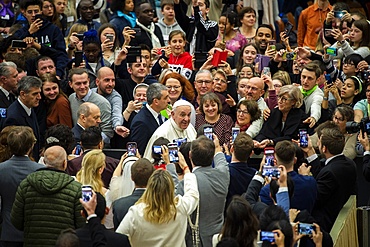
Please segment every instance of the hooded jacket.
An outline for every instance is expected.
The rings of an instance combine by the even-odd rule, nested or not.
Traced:
[[[58,170],[51,168],[42,168],[27,176],[20,184],[17,191],[11,214],[11,221],[16,228],[24,232],[24,246],[54,246],[57,238],[62,230],[69,228],[76,229],[84,225],[85,220],[80,213],[82,206],[78,199],[82,197],[81,190],[81,184],[77,182],[63,171]]]
[[[169,35],[172,31],[177,30],[183,31],[179,24],[178,24],[176,20],[175,21],[172,25],[166,25],[164,22],[164,18],[161,18],[156,24],[161,30],[164,42],[165,42],[165,46],[167,46],[169,41]]]

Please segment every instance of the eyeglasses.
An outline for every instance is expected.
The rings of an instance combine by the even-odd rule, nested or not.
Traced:
[[[262,89],[255,87],[253,87],[248,85],[246,86],[245,87],[246,90],[250,90],[255,92]]]
[[[226,84],[227,84],[227,81],[220,78],[214,78],[214,81],[218,83],[219,82]]]
[[[333,120],[336,120],[341,122],[345,120],[344,119],[343,117],[338,117],[334,115],[333,118]]]
[[[85,6],[81,7],[82,12],[83,11],[87,11],[88,10],[93,11],[94,10],[94,6],[88,6],[90,7],[86,6]]]
[[[249,112],[245,110],[238,109],[237,111],[237,115],[241,115],[239,114],[244,115],[250,114],[249,113]]]
[[[198,84],[202,85],[203,84],[207,84],[207,85],[212,83],[212,80],[196,80],[195,82]]]
[[[356,64],[352,63],[348,62],[350,63],[345,63],[342,65],[347,66],[356,66],[354,65]]]
[[[181,88],[181,86],[166,86],[168,90],[174,89],[172,90],[177,90]]]
[[[284,103],[289,100],[289,101],[293,99],[289,98],[287,98],[283,96],[278,96],[278,100],[279,100],[283,103]]]

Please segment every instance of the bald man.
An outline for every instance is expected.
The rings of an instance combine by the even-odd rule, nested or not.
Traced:
[[[80,143],[80,138],[82,131],[89,127],[94,126],[99,126],[101,122],[101,115],[100,110],[96,104],[88,102],[84,102],[86,103],[81,104],[77,112],[78,117],[76,125],[72,128],[72,132],[73,132],[76,143]]]
[[[238,84],[245,84],[244,95],[244,97],[239,101],[246,100],[252,100],[257,102],[258,106],[261,111],[261,113],[263,113],[264,109],[268,108],[267,104],[266,103],[263,98],[264,92],[265,94],[264,87],[264,82],[262,78],[256,77],[254,77],[250,79],[244,78],[239,81]],[[247,129],[246,133],[253,138],[259,133],[262,127],[263,123],[263,114],[261,114],[261,118],[257,120],[252,122],[251,126]],[[236,114],[240,114],[242,113],[238,113]]]
[[[97,88],[92,88],[91,90],[99,94],[107,99],[111,105],[112,125],[116,133],[124,138],[129,135],[129,130],[125,127],[121,125],[123,125],[122,104],[122,98],[120,94],[114,89],[115,85],[115,76],[114,72],[111,68],[107,67],[103,67],[98,70],[96,82]]]
[[[61,231],[70,228],[76,229],[82,227],[86,221],[80,214],[82,207],[79,201],[81,197],[81,184],[77,182],[70,176],[64,172],[67,165],[67,155],[65,150],[59,146],[52,146],[45,151],[44,156],[44,161],[46,166],[29,175],[21,183],[18,188],[12,210],[11,217],[11,221],[16,228],[24,232],[24,246],[54,246],[57,239]]]

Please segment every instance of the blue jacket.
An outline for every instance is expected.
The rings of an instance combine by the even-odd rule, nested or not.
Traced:
[[[230,182],[228,190],[228,194],[226,200],[226,206],[228,205],[234,195],[241,195],[246,192],[250,182],[255,174],[256,173],[256,169],[249,167],[247,163],[243,162],[235,162],[229,164]]]
[[[120,46],[122,46],[124,42],[124,38],[122,34],[123,29],[127,26],[131,27],[132,28],[129,21],[123,17],[119,17],[116,12],[110,21],[111,24],[115,27],[119,42]]]
[[[306,210],[311,213],[317,196],[317,187],[316,180],[311,176],[305,176],[301,175],[294,171],[290,171],[292,172],[287,172],[292,179],[294,183],[294,192],[293,196],[291,200],[291,208],[302,210]],[[269,183],[261,189],[260,194],[261,201],[269,205],[273,204],[272,200],[270,197],[270,188]]]
[[[24,39],[26,37],[32,37],[37,38],[37,42],[41,45],[41,50],[39,51],[41,55],[45,55],[51,57],[55,63],[57,72],[57,74],[60,78],[64,78],[64,74],[68,61],[68,57],[66,51],[66,46],[65,42],[64,37],[61,31],[57,26],[46,20],[45,19],[43,25],[40,30],[32,34],[30,34],[28,30],[30,25],[26,25],[14,33],[14,36],[20,39]]]

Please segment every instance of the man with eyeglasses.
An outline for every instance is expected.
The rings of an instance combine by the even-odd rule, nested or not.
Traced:
[[[199,70],[195,77],[194,85],[196,91],[196,95],[194,99],[191,103],[192,103],[197,112],[199,112],[200,100],[200,98],[204,95],[209,92],[212,92],[215,81],[210,71],[208,70]],[[221,94],[217,92],[214,92],[219,98],[222,104],[222,113],[229,115],[230,115],[234,120],[235,116],[232,116],[230,108],[226,101],[226,98]]]
[[[101,24],[98,22],[93,20],[95,11],[93,1],[89,0],[82,0],[79,2],[78,0],[76,1],[77,11],[77,15],[81,17],[75,22],[79,24],[86,25],[88,29],[89,30],[93,29],[97,30],[100,28]]]
[[[245,94],[243,98],[240,99],[240,101],[245,100],[251,100],[256,101],[261,112],[268,108],[268,107],[265,101],[262,96],[263,96],[265,92],[264,89],[264,82],[262,78],[256,77],[254,77],[250,79],[246,78],[241,78],[238,83],[238,89],[241,85],[244,87],[243,90]],[[259,133],[262,127],[263,123],[263,114],[261,114],[261,117],[257,120],[252,122],[251,126],[247,129],[246,133],[253,138]]]
[[[64,69],[66,68],[68,61],[68,57],[66,51],[66,46],[63,34],[58,27],[44,18],[35,17],[42,14],[41,10],[42,4],[41,0],[25,0],[20,2],[21,11],[28,23],[23,27],[15,32],[13,36],[19,39],[23,40],[30,46],[34,48],[42,55],[46,55],[50,57],[55,61],[57,70],[57,74],[62,80],[64,76]],[[29,71],[29,75],[36,75],[35,70]],[[29,59],[30,63],[34,62],[36,61]]]

